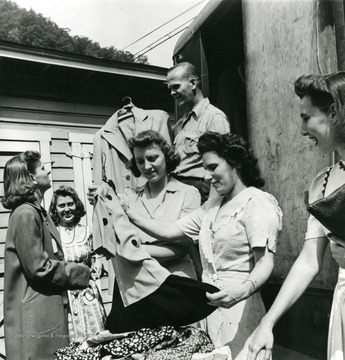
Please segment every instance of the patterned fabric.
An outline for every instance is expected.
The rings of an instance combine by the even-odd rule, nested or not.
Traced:
[[[210,340],[209,336],[204,332],[195,328],[190,327],[179,332],[179,334],[175,341],[171,346],[167,348],[163,348],[159,349],[159,345],[156,349],[149,351],[144,360],[182,360],[191,359],[193,353],[206,353],[210,352],[214,350],[214,346]]]
[[[89,285],[86,289],[72,290],[68,291],[69,306],[68,319],[69,335],[72,341],[80,341],[94,334],[104,330],[106,315],[98,288],[94,280],[90,278]],[[70,262],[83,263],[89,266],[91,265],[92,243],[92,236],[88,228],[80,223],[71,228],[58,226],[58,229],[61,237],[62,245],[66,261]]]
[[[90,360],[98,360],[107,355],[111,355],[113,360],[122,358],[131,359],[160,360],[187,360],[192,358],[193,353],[205,353],[213,351],[214,347],[209,337],[204,331],[191,327],[177,328],[169,326],[164,326],[155,329],[145,328],[133,333],[125,333],[122,338],[118,333],[118,338],[110,341],[105,341],[105,343],[84,349],[79,343],[73,343],[68,347],[58,350],[56,353],[59,360],[79,360],[83,359]]]

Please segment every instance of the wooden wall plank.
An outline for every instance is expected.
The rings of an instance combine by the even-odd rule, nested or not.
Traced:
[[[48,141],[48,143],[51,139],[51,135],[50,132],[26,130],[20,129],[22,130],[5,129],[7,130],[2,131],[1,134],[1,139],[4,140],[16,140],[21,139],[21,141],[28,141],[30,142],[34,140],[37,141]]]
[[[0,157],[0,167],[4,167],[7,161],[11,159],[13,155],[4,155]]]
[[[5,244],[4,243],[0,243],[0,258],[3,259],[4,258],[4,254]]]
[[[18,153],[23,151],[32,150],[39,151],[39,143],[37,142],[32,142],[12,141],[4,141],[0,140],[0,146],[1,152],[12,152],[10,153],[16,152]]]
[[[0,213],[0,228],[7,228],[10,214],[10,212],[6,212],[8,213]]]
[[[61,154],[51,153],[51,160],[54,161],[53,168],[73,168],[72,158],[63,154]]]
[[[51,153],[66,154],[66,153],[69,154],[71,150],[70,146],[67,140],[56,140],[52,142],[51,147]]]
[[[66,182],[73,181],[74,178],[73,173],[73,169],[67,168],[53,168],[52,170],[52,174],[54,182],[59,182],[64,181],[62,182],[68,181]]]

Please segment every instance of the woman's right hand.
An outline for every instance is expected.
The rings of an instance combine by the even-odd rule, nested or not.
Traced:
[[[98,189],[98,186],[94,185],[89,185],[88,187],[87,198],[89,202],[91,205],[95,205],[95,196]]]
[[[263,360],[270,360],[272,356],[272,351],[274,342],[273,329],[269,326],[265,324],[263,319],[260,324],[254,332],[249,343],[249,350],[247,360],[256,360],[259,354],[261,350],[265,352]]]

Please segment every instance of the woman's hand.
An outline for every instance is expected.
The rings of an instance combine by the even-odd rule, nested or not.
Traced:
[[[98,186],[94,185],[89,185],[88,187],[87,198],[89,202],[91,205],[95,205],[95,196],[98,189]]]
[[[121,206],[125,213],[127,213],[129,209],[129,208],[123,196],[124,195],[118,194],[118,196],[119,202]]]
[[[93,263],[92,264],[91,268],[91,272],[93,279],[97,279],[101,278],[104,268],[104,266],[102,258],[95,258]]]
[[[341,268],[345,268],[345,240],[342,239],[333,234],[332,233],[329,237],[330,241],[330,248],[333,259],[336,261]]]
[[[230,308],[240,301],[245,299],[251,295],[254,291],[252,283],[250,281],[246,281],[237,287],[231,286],[233,287],[228,287],[224,288],[220,291],[215,293],[206,293],[207,298],[210,300],[209,303],[210,305],[219,307]]]
[[[265,324],[264,318],[261,323],[257,328],[253,334],[251,339],[249,343],[249,350],[247,360],[255,360],[260,352],[261,351],[265,351],[264,360],[270,360],[272,355],[272,351],[274,342],[274,338],[272,328],[271,326]]]

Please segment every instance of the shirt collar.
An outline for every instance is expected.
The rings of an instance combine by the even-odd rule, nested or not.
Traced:
[[[144,110],[140,108],[133,106],[131,110],[134,117],[136,121],[144,121],[148,116],[147,112]]]
[[[175,192],[180,190],[180,188],[177,180],[174,178],[170,176],[166,187],[165,190],[167,192]],[[146,188],[148,184],[147,181],[146,183],[140,186],[138,186],[134,189],[138,192],[143,192]]]
[[[205,110],[206,108],[210,103],[209,99],[208,98],[204,98],[202,101],[195,105],[189,113],[190,115],[194,114],[197,120],[198,119],[199,119],[202,114]]]
[[[25,202],[28,204],[32,206],[43,214],[44,217],[48,216],[47,215],[47,211],[42,207],[38,201],[34,201],[36,202],[31,203],[33,202]]]

